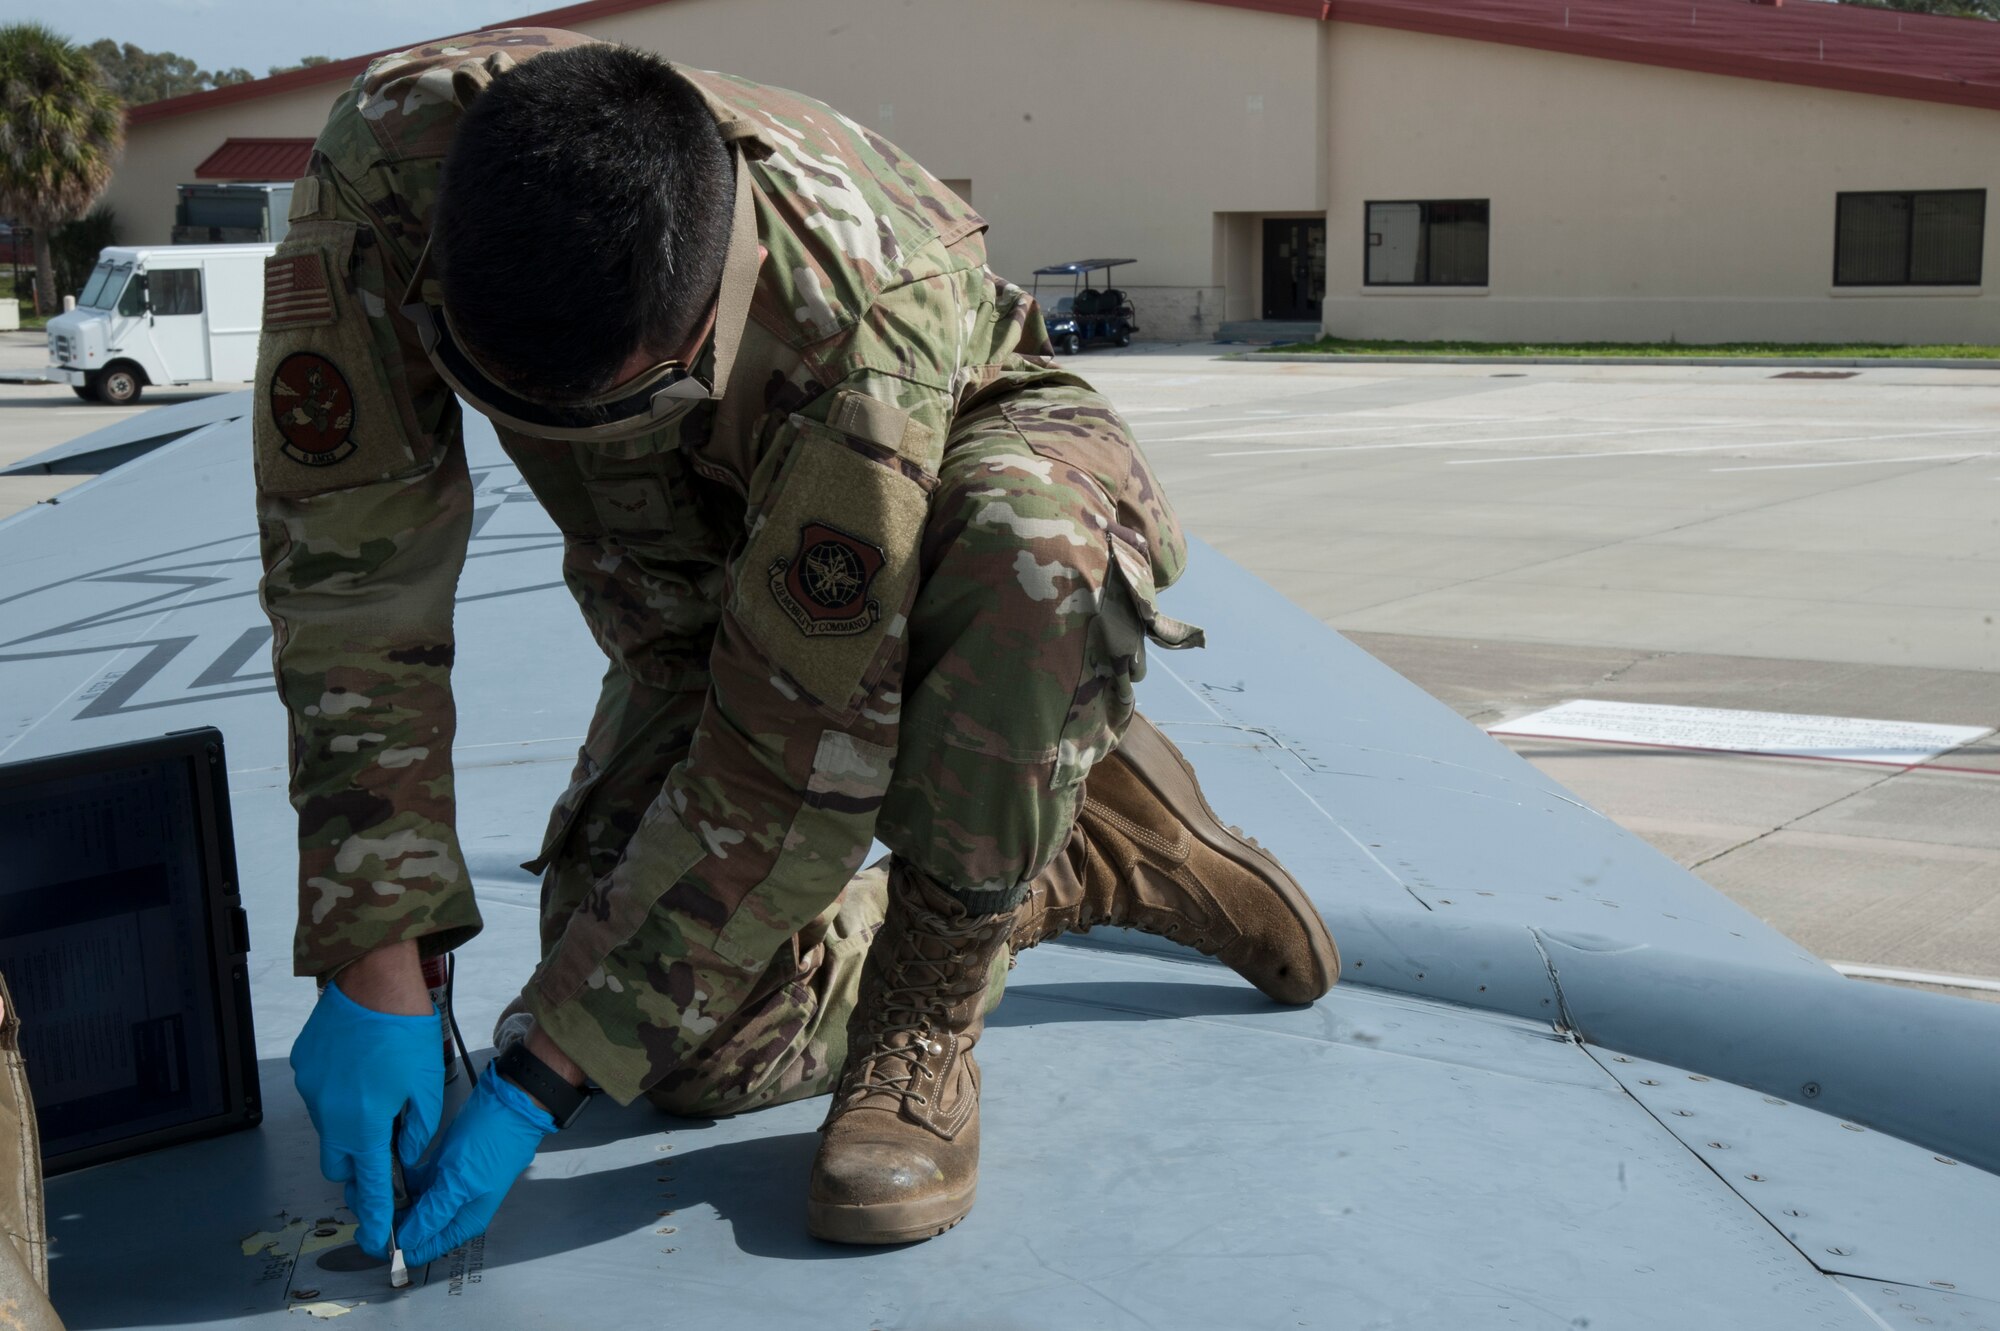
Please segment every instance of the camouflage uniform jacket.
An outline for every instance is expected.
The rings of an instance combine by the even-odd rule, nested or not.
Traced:
[[[986,270],[979,216],[891,144],[815,100],[727,76],[681,70],[707,97],[753,185],[756,236],[732,238],[765,251],[727,392],[655,435],[615,444],[567,445],[500,437],[565,536],[564,577],[613,667],[656,688],[707,694],[693,742],[627,849],[546,955],[537,982],[552,1003],[604,979],[599,962],[667,893],[705,953],[754,969],[797,923],[742,908],[773,874],[850,874],[868,847],[866,825],[804,822],[839,812],[847,780],[878,797],[888,754],[856,755],[840,736],[897,647],[917,582],[917,546],[951,418],[978,395],[1013,384],[1058,379],[1033,300]],[[463,108],[495,73],[542,50],[593,40],[550,29],[482,32],[378,59],[334,105],[294,202],[292,231],[269,266],[254,421],[266,605],[281,695],[290,713],[292,798],[299,815],[300,884],[296,971],[322,977],[383,943],[417,938],[427,954],[464,944],[481,926],[453,819],[452,603],[473,513],[456,401],[425,355],[400,305],[427,242],[443,158]],[[737,704],[741,679],[796,700],[800,716],[783,728]],[[582,769],[557,812],[551,847],[591,775]]]

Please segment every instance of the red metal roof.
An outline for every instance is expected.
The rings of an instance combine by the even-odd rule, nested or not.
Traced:
[[[2000,23],[1803,0],[1774,5],[1735,0],[1330,0],[1331,19],[1696,71],[2000,110]]]
[[[2000,110],[2000,22],[1915,14],[1814,0],[1794,0],[1778,5],[1741,0],[1200,0],[1207,3],[1314,19],[1382,26],[1702,72]],[[140,124],[299,88],[351,79],[382,51],[127,109],[128,124]],[[559,27],[662,4],[671,0],[588,0],[513,20],[505,26]]]
[[[293,180],[304,175],[314,140],[310,138],[245,138],[231,137],[195,168],[197,179],[277,181]]]

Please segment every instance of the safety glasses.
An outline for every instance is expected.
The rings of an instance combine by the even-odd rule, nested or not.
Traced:
[[[698,403],[715,397],[715,385],[703,379],[691,367],[676,361],[663,362],[597,397],[561,403],[538,401],[510,390],[488,373],[464,347],[443,307],[415,302],[403,307],[434,367],[461,398],[499,425],[538,438],[582,442],[626,439],[667,427]]]

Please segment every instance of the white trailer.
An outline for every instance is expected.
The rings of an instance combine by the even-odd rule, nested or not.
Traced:
[[[76,309],[48,321],[49,380],[69,384],[80,398],[123,405],[137,400],[145,385],[166,386],[206,381],[247,381],[253,376],[261,325],[264,261],[276,251],[272,243],[106,248],[79,297]]]

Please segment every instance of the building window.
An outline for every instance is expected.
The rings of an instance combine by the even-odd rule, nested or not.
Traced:
[[[1843,193],[1837,195],[1835,284],[1873,286],[1914,285],[1977,285],[1981,280],[1985,190]]]
[[[159,316],[200,314],[203,308],[200,269],[163,269],[152,271],[147,275],[153,312]]]
[[[1366,284],[1412,286],[1487,286],[1488,279],[1489,200],[1372,202],[1367,205]]]

